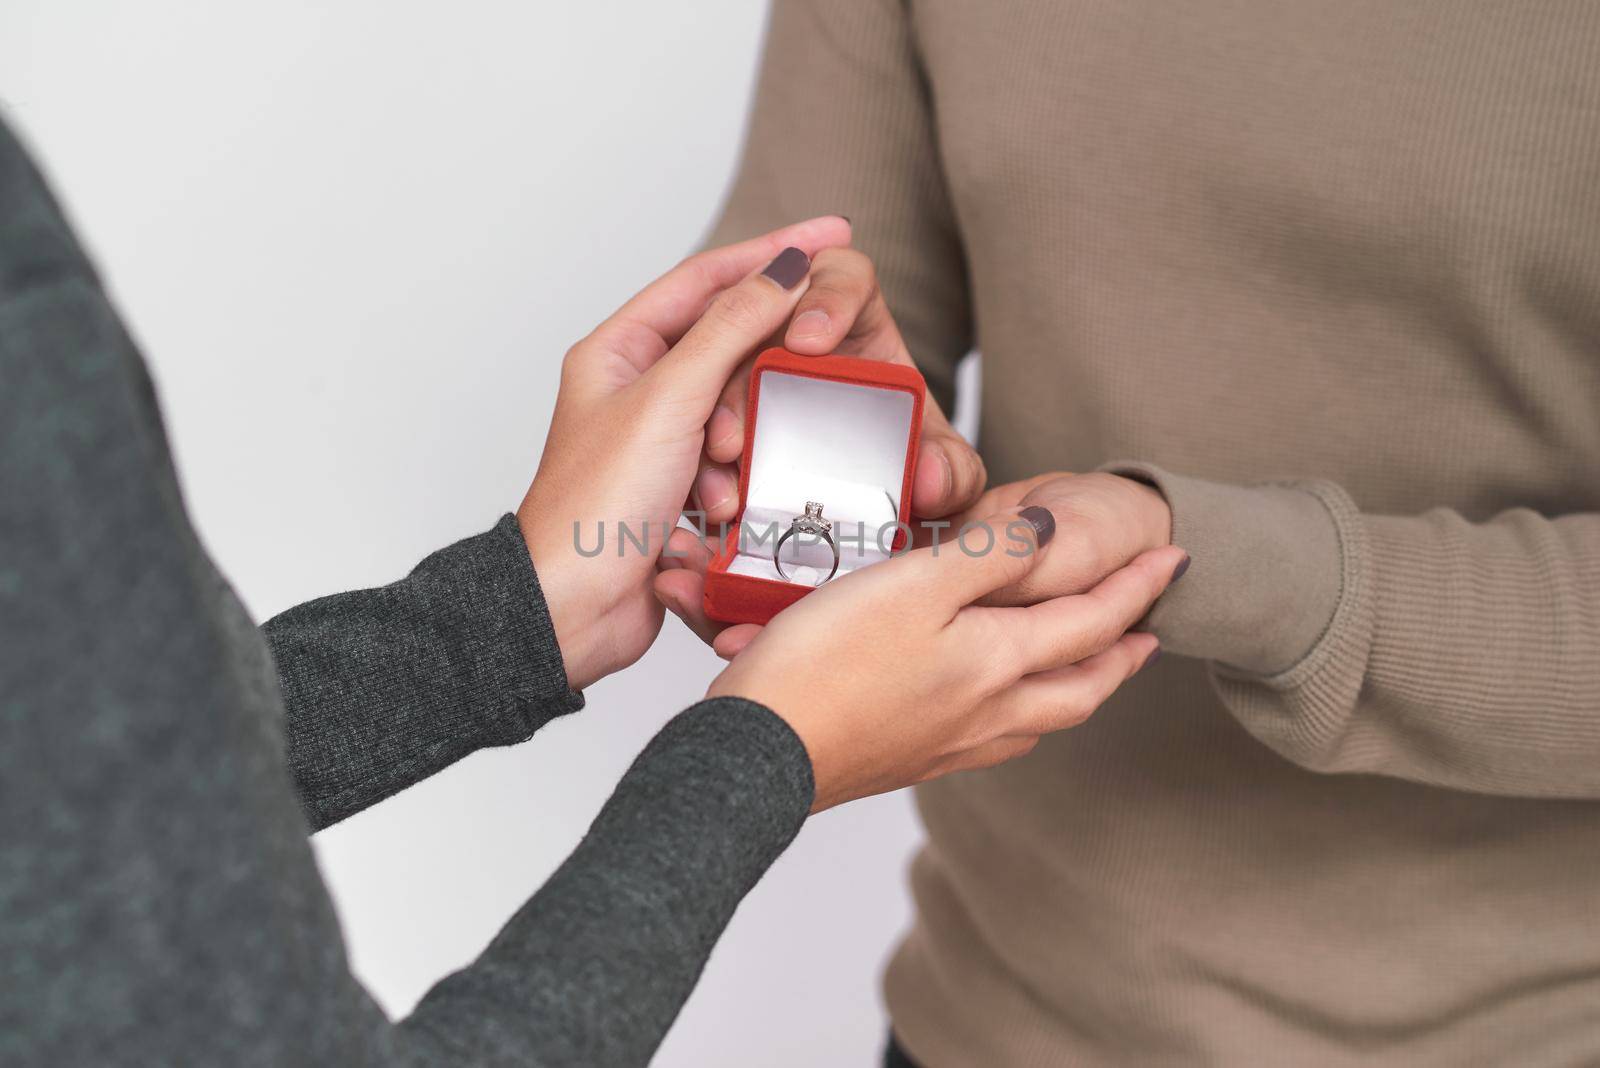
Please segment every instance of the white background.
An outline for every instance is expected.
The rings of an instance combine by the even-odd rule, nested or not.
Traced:
[[[0,5],[0,106],[41,157],[153,365],[192,513],[210,550],[259,619],[315,595],[393,580],[435,547],[487,527],[519,501],[539,455],[563,351],[634,290],[698,244],[731,176],[759,53],[764,5],[745,0],[671,4],[200,4],[9,0]],[[317,838],[318,855],[337,899],[354,967],[391,1014],[404,1014],[436,978],[468,962],[571,848],[632,758],[663,720],[701,695],[718,662],[672,620],[641,664],[591,689],[587,711],[552,725],[526,746],[483,753]],[[816,819],[743,906],[656,1063],[666,1066],[873,1064],[885,1029],[877,984],[884,958],[909,917],[903,874],[918,832],[906,795],[854,804]]]

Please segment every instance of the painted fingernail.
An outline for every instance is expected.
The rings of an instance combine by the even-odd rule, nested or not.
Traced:
[[[1029,506],[1021,510],[1020,517],[1029,523],[1035,530],[1037,544],[1041,547],[1045,546],[1053,537],[1056,528],[1056,524],[1053,514],[1047,509],[1041,506]]]
[[[1189,567],[1191,562],[1190,556],[1186,553],[1182,559],[1175,567],[1169,581],[1169,585],[1175,583],[1182,577]]]
[[[805,277],[810,265],[809,257],[800,249],[793,246],[786,248],[773,259],[761,273],[785,290],[791,290]]]
[[[819,309],[812,309],[803,313],[796,318],[790,331],[797,337],[808,337],[824,335],[828,332],[831,321],[827,313]]]
[[[1139,669],[1141,672],[1155,663],[1161,656],[1161,648],[1158,644],[1148,656]]]

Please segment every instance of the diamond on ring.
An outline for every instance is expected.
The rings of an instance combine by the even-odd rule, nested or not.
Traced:
[[[788,582],[789,577],[784,570],[780,554],[785,543],[798,534],[808,535],[822,539],[829,546],[833,556],[833,565],[827,576],[815,585],[820,585],[830,580],[837,572],[840,561],[840,552],[831,534],[833,523],[823,517],[824,505],[820,502],[806,501],[803,514],[792,519],[789,529],[783,534],[774,550],[774,563],[779,574]]]

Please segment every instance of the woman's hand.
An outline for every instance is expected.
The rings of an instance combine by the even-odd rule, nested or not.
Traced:
[[[921,520],[912,527],[917,546],[952,546],[963,526],[998,512],[1038,505],[1059,518],[1054,550],[1014,583],[992,592],[984,600],[989,606],[1026,605],[1087,590],[1146,551],[1171,544],[1171,512],[1159,492],[1142,483],[1109,473],[1075,474],[1055,472],[995,487],[982,494],[972,509],[935,526]],[[723,658],[733,658],[763,630],[759,624],[721,625],[707,619],[700,605],[706,573],[716,547],[680,528],[672,536],[673,552],[660,560],[661,572],[655,580],[656,594]]]
[[[1043,507],[992,516],[993,549],[975,556],[954,545],[919,549],[831,582],[780,614],[743,649],[710,688],[708,696],[739,696],[764,704],[788,722],[808,749],[816,779],[816,811],[853,799],[903,787],[958,770],[991,766],[1029,752],[1043,734],[1082,723],[1118,686],[1154,657],[1158,642],[1149,634],[1127,633],[1165,588],[1186,555],[1173,546],[1144,553],[1086,592],[1025,607],[991,607],[975,603],[998,590],[1016,585],[1049,560],[1054,520]],[[967,544],[978,549],[986,540],[975,534]]]
[[[536,476],[517,515],[551,614],[571,687],[579,689],[635,661],[659,632],[663,610],[650,589],[658,555],[686,502],[702,453],[705,426],[728,379],[746,358],[781,327],[805,291],[811,254],[849,243],[849,224],[840,217],[824,217],[779,230],[750,241],[695,255],[641,292],[566,354],[552,424]]]
[[[836,247],[820,251],[813,261],[810,282],[783,331],[782,342],[787,349],[805,355],[841,354],[915,367],[914,363],[880,289],[871,259],[855,249]],[[931,395],[926,401],[911,502],[913,517],[934,519],[972,508],[986,486],[984,463],[970,444],[953,428]],[[707,427],[705,453],[695,485],[694,501],[710,527],[733,520],[737,507],[738,472],[736,465],[742,450],[752,360],[744,362],[727,383]],[[657,597],[707,643],[715,642],[726,627],[705,615],[702,596],[704,571],[715,549],[681,528],[672,535],[671,552],[661,558],[662,572],[655,585]]]

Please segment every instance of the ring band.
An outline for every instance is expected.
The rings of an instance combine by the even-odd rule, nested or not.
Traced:
[[[786,581],[790,581],[781,561],[781,552],[785,543],[798,534],[809,534],[820,538],[829,546],[833,556],[833,565],[828,575],[815,585],[819,586],[832,579],[837,572],[840,562],[840,552],[831,534],[832,523],[823,518],[823,503],[808,501],[805,505],[804,514],[793,519],[788,530],[781,536],[775,548],[773,560],[779,575]]]

